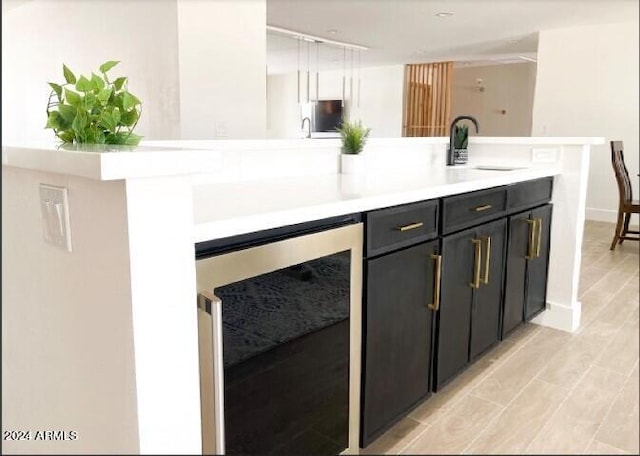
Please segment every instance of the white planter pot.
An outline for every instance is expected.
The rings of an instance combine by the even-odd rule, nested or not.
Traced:
[[[365,169],[365,164],[364,157],[360,154],[341,154],[341,174],[360,174],[364,173]]]

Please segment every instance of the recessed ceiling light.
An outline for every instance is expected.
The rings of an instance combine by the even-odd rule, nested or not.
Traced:
[[[422,55],[426,53],[426,50],[417,50],[413,52],[415,53],[413,54]]]
[[[454,13],[450,12],[440,12],[435,14],[436,17],[448,17],[453,16]]]
[[[327,30],[327,33],[331,35],[336,35],[338,32],[339,31],[335,29],[334,29]]]

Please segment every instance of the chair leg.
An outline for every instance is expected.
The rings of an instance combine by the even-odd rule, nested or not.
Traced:
[[[625,213],[624,218],[624,223],[622,232],[620,236],[619,244],[622,244],[624,240],[624,237],[627,236],[628,232],[631,214],[629,213]]]
[[[618,216],[614,237],[610,247],[610,250],[614,250],[616,244],[620,239],[620,235],[623,224],[623,212],[619,209]]]

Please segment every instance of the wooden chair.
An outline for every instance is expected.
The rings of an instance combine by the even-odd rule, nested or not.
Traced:
[[[632,188],[628,172],[624,162],[623,145],[623,141],[610,141],[612,164],[614,170],[619,192],[619,206],[617,223],[613,240],[609,250],[614,250],[617,243],[621,244],[625,240],[631,240],[640,241],[640,231],[629,231],[629,225],[631,214],[640,214],[640,202],[632,200]],[[627,236],[633,234],[638,236]]]

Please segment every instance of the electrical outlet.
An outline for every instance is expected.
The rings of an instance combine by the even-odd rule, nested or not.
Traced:
[[[532,148],[532,163],[552,163],[557,161],[558,151],[554,148]]]
[[[58,187],[44,184],[40,184],[40,203],[43,226],[43,237],[46,242],[68,251],[72,252],[68,198],[68,189],[63,187]]]
[[[215,124],[215,136],[218,138],[224,138],[228,136],[226,123],[222,121],[217,121]]]

